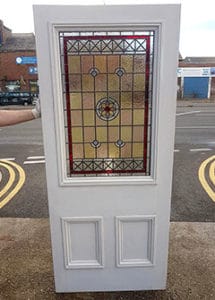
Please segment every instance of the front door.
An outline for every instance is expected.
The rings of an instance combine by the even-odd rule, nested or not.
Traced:
[[[42,116],[46,162],[48,192],[56,291],[61,292],[160,289],[165,287],[168,251],[168,236],[173,156],[176,85],[176,74],[178,50],[179,5],[135,6],[34,6]]]

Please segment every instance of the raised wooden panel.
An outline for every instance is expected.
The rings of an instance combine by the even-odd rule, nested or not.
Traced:
[[[103,240],[102,217],[75,217],[71,218],[67,217],[62,219],[62,227],[63,237],[64,255],[65,265],[66,269],[93,268],[103,268]]]
[[[155,242],[155,216],[141,216],[120,216],[116,217],[116,252],[117,266],[121,267],[154,266]]]

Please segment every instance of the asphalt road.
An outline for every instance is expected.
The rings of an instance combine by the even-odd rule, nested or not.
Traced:
[[[176,122],[175,147],[173,180],[171,221],[211,222],[215,222],[215,203],[209,196],[203,187],[199,180],[198,172],[201,165],[205,160],[215,155],[215,104],[196,105],[177,107]],[[208,165],[205,169],[205,177],[215,194],[215,186],[210,184],[209,172]]]
[[[35,218],[48,217],[48,208],[47,195],[44,151],[43,144],[41,120],[32,121],[14,126],[4,127],[0,129],[0,158],[3,159],[8,158],[9,162],[13,162],[20,166],[24,171],[26,175],[25,182],[21,189],[16,194],[7,204],[0,209],[0,217],[14,217]],[[0,166],[1,173],[8,179],[7,170],[3,167]],[[16,178],[20,177],[17,171],[15,167]],[[16,179],[11,189],[17,184],[18,179]],[[5,185],[0,181],[0,187]],[[3,197],[7,197],[8,193],[6,193]]]
[[[175,144],[172,198],[171,221],[215,222],[215,203],[199,181],[198,172],[201,165],[205,160],[215,155],[215,104],[204,104],[191,106],[177,106]],[[14,186],[20,184],[20,189],[4,206],[0,207],[0,217],[24,217],[35,218],[48,217],[48,211],[46,181],[41,122],[40,120],[35,120],[30,122],[0,129],[0,159],[9,158],[10,165],[7,170],[3,162],[0,166],[0,170],[2,174],[2,179],[0,183],[0,192],[7,181],[9,169],[15,173]],[[209,162],[204,170],[206,181],[210,182],[209,173]],[[24,180],[18,165],[22,168],[26,176]],[[2,197],[10,198],[9,189]],[[215,188],[210,183],[210,187],[215,192]],[[22,178],[25,183],[21,186]]]

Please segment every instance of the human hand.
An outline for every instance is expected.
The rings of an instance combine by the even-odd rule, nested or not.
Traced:
[[[40,100],[41,99],[37,98],[35,103],[35,107],[32,109],[32,113],[35,119],[42,117],[41,116]]]

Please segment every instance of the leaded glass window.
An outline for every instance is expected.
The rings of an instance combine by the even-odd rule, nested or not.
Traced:
[[[67,144],[68,176],[83,176],[150,175],[151,153],[151,143],[152,77],[154,34],[153,30],[146,32],[60,32],[59,36],[61,56],[61,64],[65,118],[64,122]]]

